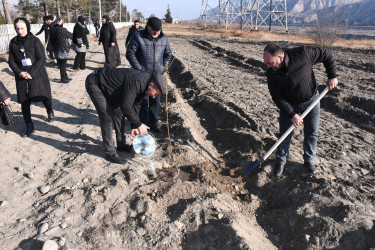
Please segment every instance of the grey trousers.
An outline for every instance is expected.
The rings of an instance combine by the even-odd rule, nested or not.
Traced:
[[[105,149],[106,153],[112,155],[116,153],[116,150],[112,135],[113,131],[113,127],[115,129],[116,139],[117,143],[125,144],[125,136],[124,132],[125,128],[125,118],[121,109],[119,103],[112,102],[106,99],[106,98],[101,90],[98,85],[96,74],[96,71],[87,76],[85,85],[88,93],[97,111],[99,117],[100,123],[103,142]]]

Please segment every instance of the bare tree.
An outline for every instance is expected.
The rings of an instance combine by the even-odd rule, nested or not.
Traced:
[[[6,21],[7,24],[12,24],[12,18],[11,18],[8,6],[7,0],[2,0],[3,7]]]
[[[339,38],[340,31],[340,27],[337,15],[337,13],[332,17],[331,13],[327,12],[318,21],[316,28],[314,29],[313,38],[318,45],[326,46],[330,46],[336,42]]]
[[[61,0],[56,0],[56,4],[57,16],[61,17],[60,1]]]

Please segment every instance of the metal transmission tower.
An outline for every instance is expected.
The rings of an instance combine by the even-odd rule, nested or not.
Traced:
[[[223,25],[227,28],[230,26],[239,26],[242,30],[246,27],[257,30],[262,25],[268,25],[270,31],[273,24],[274,25],[282,25],[288,32],[287,19],[287,11],[286,0],[202,0],[200,18],[200,23],[205,25],[205,27],[210,24]]]

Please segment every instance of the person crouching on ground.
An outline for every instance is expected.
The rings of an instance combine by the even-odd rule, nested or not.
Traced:
[[[131,146],[126,144],[123,128],[124,116],[128,119],[131,125],[131,141],[137,134],[147,134],[148,127],[140,121],[139,114],[142,98],[145,96],[150,96],[154,98],[165,93],[166,87],[164,76],[158,74],[151,76],[150,74],[132,69],[120,68],[115,68],[108,66],[95,71],[87,76],[85,85],[88,93],[98,113],[101,129],[103,142],[106,153],[105,158],[114,163],[124,164],[126,160],[117,154],[118,151],[125,151],[130,152]],[[117,151],[112,137],[112,125],[115,130],[117,144]]]
[[[318,138],[318,132],[320,112],[320,103],[316,104],[306,117],[302,120],[300,116],[319,96],[318,85],[313,72],[313,66],[319,63],[323,63],[327,73],[328,79],[326,84],[330,91],[337,86],[338,82],[336,76],[337,66],[333,54],[330,49],[322,48],[315,48],[306,46],[285,50],[274,44],[270,44],[265,47],[263,55],[264,62],[268,68],[266,73],[269,89],[272,99],[280,110],[279,123],[281,137],[293,123],[296,128],[304,123],[304,153],[303,157],[305,166],[310,174],[315,174],[317,170],[314,164],[314,160],[316,156],[316,150]],[[292,131],[279,146],[276,153],[276,165],[274,170],[275,176],[281,176],[282,173],[289,156],[289,150],[291,139],[293,133]]]
[[[14,22],[14,26],[18,35],[12,39],[9,45],[9,57],[8,62],[10,67],[14,73],[15,77],[17,93],[17,100],[21,105],[22,113],[26,126],[26,130],[20,135],[23,137],[29,137],[34,131],[34,125],[31,116],[31,103],[42,101],[46,108],[48,117],[46,122],[50,122],[54,120],[54,114],[52,104],[51,88],[49,78],[45,66],[46,59],[45,54],[45,50],[40,40],[30,32],[30,22],[25,18],[17,18]]]

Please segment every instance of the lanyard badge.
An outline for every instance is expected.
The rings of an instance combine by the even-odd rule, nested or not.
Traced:
[[[24,47],[22,46],[23,47],[19,50],[23,53],[24,57],[25,58],[21,60],[22,64],[24,67],[27,66],[32,66],[32,64],[31,59],[26,57],[26,55]]]

